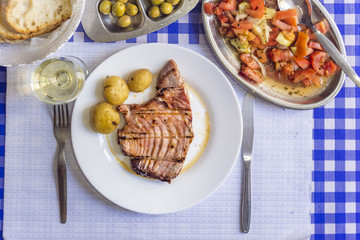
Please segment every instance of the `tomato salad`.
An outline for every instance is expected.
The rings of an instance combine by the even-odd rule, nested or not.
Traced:
[[[264,0],[221,0],[220,2],[216,1],[209,2],[204,4],[204,10],[206,14],[215,16],[219,22],[218,31],[238,54],[241,65],[239,74],[245,76],[249,80],[253,82],[259,83],[263,82],[266,77],[288,81],[291,83],[298,83],[302,82],[305,86],[321,86],[326,78],[334,74],[338,68],[325,51],[311,30],[298,23],[297,10],[293,9],[282,11],[266,7]],[[325,19],[315,25],[322,33],[326,33],[329,29],[329,25]]]

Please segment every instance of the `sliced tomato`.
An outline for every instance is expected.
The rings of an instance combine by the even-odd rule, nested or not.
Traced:
[[[312,85],[312,81],[308,79],[305,79],[301,82],[303,82],[305,86],[311,86]]]
[[[323,84],[323,80],[319,75],[315,75],[313,79],[312,78],[312,83],[317,86],[321,86]]]
[[[283,52],[279,49],[274,48],[269,50],[268,49],[267,54],[270,60],[272,60],[274,62],[278,62],[282,60],[283,58],[282,53]]]
[[[298,16],[294,17],[283,19],[284,22],[294,27],[297,27],[298,23],[298,17],[296,17]]]
[[[275,62],[283,61],[286,62],[290,62],[291,60],[291,55],[290,50],[282,50],[275,48],[271,49],[270,48],[267,52],[269,59]]]
[[[311,68],[306,69],[308,70],[296,71],[294,74],[294,83],[296,83],[302,81],[306,79],[312,80],[316,74],[316,72]]]
[[[291,60],[291,64],[293,65],[294,69],[295,70],[299,69],[299,65],[297,64],[293,58]]]
[[[264,16],[265,12],[265,7],[264,0],[260,0],[260,1],[256,9],[245,9],[245,13],[251,16],[256,18],[260,18]]]
[[[233,27],[239,29],[248,30],[253,28],[253,23],[246,20],[242,20],[240,21],[234,21],[232,24]]]
[[[267,52],[267,54],[270,60],[274,61],[272,62],[277,62],[281,61],[290,62],[291,60],[291,55],[290,50],[282,50],[275,48],[271,49],[270,48]]]
[[[268,62],[267,56],[265,52],[266,51],[261,50],[257,50],[256,53],[258,58],[261,63],[265,63]]]
[[[325,71],[323,68],[324,62],[325,64],[326,53],[321,51],[314,51],[310,56],[310,61],[313,68],[316,72],[317,73],[321,76],[323,76]]]
[[[215,6],[214,2],[207,2],[209,3],[205,3],[203,7],[204,7],[204,10],[206,14],[210,15],[214,15],[214,12],[213,11]]]
[[[229,28],[225,36],[225,37],[232,38],[236,37],[236,36],[232,28]]]
[[[272,24],[280,29],[284,31],[298,31],[298,29],[297,28],[286,23],[280,20],[276,20],[278,21],[273,21]]]
[[[241,71],[241,73],[250,79],[250,80],[255,82],[260,83],[264,81],[264,77],[263,76],[259,71],[250,69],[251,68],[247,67],[245,69]]]
[[[324,50],[320,43],[314,42],[313,41],[309,41],[308,46],[310,48],[317,49],[318,50],[322,50],[323,51]]]
[[[310,48],[308,48],[306,52],[306,56],[307,56],[311,55],[314,51],[314,49]]]
[[[282,50],[282,55],[283,59],[282,60],[286,62],[290,62],[291,60],[291,51],[286,49],[287,50]]]
[[[254,38],[250,41],[251,43],[251,47],[254,49],[263,49],[264,47],[260,40],[261,39],[257,36],[254,37],[256,38]]]
[[[231,29],[234,31],[235,35],[239,37],[240,36],[244,34],[246,30],[234,28]]]
[[[297,19],[297,10],[295,9],[290,9],[282,11],[277,11],[273,19],[273,21],[282,20],[290,18],[294,18],[295,16]]]
[[[294,70],[294,66],[290,63],[285,63],[282,67],[282,72],[286,75],[291,75],[293,74],[295,69]]]
[[[240,55],[240,60],[244,63],[251,69],[256,69],[260,68],[260,65],[252,58],[250,54],[246,54],[244,53]]]
[[[213,10],[215,16],[216,14],[218,16],[223,14],[223,10],[221,8],[217,7],[216,6]]]
[[[250,0],[250,5],[252,9],[256,9],[260,3],[260,2],[264,0]]]
[[[331,61],[329,61],[325,64],[324,64],[323,68],[325,72],[326,77],[327,76],[330,76],[335,73],[335,72],[337,69],[336,63],[335,65],[334,62],[330,60]]]
[[[305,70],[310,66],[310,62],[305,58],[303,57],[293,56],[293,58],[297,64],[298,64],[301,69]]]
[[[222,0],[222,1],[219,6],[222,9],[226,11],[227,10],[232,11],[230,10],[235,10],[236,8],[236,0]]]
[[[307,45],[309,38],[309,37],[306,33],[302,32],[299,32],[296,44],[297,50],[296,52],[298,57],[305,57],[306,55]]]
[[[222,23],[226,23],[230,21],[229,20],[225,15],[222,14],[217,16],[218,20]]]
[[[323,19],[323,20],[319,22],[316,24],[315,25],[315,26],[320,32],[324,34],[329,30],[330,26],[326,19]]]

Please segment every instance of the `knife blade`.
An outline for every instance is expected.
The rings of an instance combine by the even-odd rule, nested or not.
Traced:
[[[254,134],[254,106],[255,98],[249,91],[245,96],[243,103],[242,111],[243,123],[243,130],[242,153],[243,163],[242,194],[240,216],[241,231],[245,233],[249,233],[251,218],[251,172],[250,165],[252,157],[253,142]]]

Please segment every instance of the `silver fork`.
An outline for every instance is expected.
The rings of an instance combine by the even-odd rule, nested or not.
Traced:
[[[58,145],[57,172],[58,190],[60,210],[60,215],[61,223],[66,223],[67,213],[67,178],[66,161],[64,148],[67,141],[70,135],[70,130],[69,113],[67,104],[62,105],[54,105],[54,114],[53,127],[54,135],[57,141]]]

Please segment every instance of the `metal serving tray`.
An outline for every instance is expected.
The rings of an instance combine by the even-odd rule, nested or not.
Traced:
[[[117,26],[116,23],[117,18],[111,15],[104,15],[99,12],[99,5],[102,0],[87,0],[84,13],[82,20],[83,27],[88,37],[97,42],[107,42],[120,41],[144,35],[160,29],[172,23],[192,10],[197,4],[199,0],[181,0],[179,4],[175,6],[173,11],[171,14],[154,19],[152,19],[147,15],[147,11],[151,6],[150,0],[129,0],[128,2],[138,6],[139,12],[137,15],[132,17],[132,22],[130,26],[123,29]],[[115,2],[114,0],[110,2]]]
[[[204,13],[204,9],[202,7],[202,15],[203,23],[206,35],[209,42],[216,55],[223,65],[238,83],[239,83],[249,91],[261,98],[271,103],[284,107],[294,109],[311,109],[319,107],[331,101],[337,94],[340,90],[344,82],[345,75],[342,70],[326,81],[326,85],[317,92],[310,94],[300,96],[295,94],[291,87],[287,89],[273,87],[276,83],[267,84],[266,80],[260,84],[254,84],[239,75],[240,63],[225,42],[223,37],[217,32],[217,25],[218,25],[214,16],[209,16]],[[326,19],[330,26],[330,30],[326,35],[337,47],[341,53],[345,56],[345,47],[340,33],[334,21],[323,5],[317,0],[312,0],[313,11],[316,15],[316,20]],[[203,2],[208,2],[213,0],[206,0]]]

